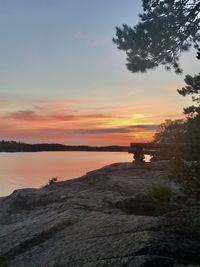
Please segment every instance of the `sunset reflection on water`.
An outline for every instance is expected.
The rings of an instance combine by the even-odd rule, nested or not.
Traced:
[[[0,196],[4,196],[12,193],[14,189],[25,188],[40,187],[48,183],[48,180],[53,177],[58,177],[58,181],[75,178],[83,175],[87,172],[115,162],[132,162],[132,156],[125,152],[79,152],[48,152],[26,153],[0,153]]]

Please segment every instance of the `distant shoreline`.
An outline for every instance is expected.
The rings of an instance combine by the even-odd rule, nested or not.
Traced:
[[[105,152],[128,152],[128,146],[115,146],[117,145],[109,146],[102,146],[98,147],[94,146],[78,145],[79,146],[74,145],[52,144],[46,143],[36,144],[32,144],[24,143],[13,141],[0,141],[0,152],[9,152],[13,153],[18,152],[36,152],[65,151],[84,151]]]

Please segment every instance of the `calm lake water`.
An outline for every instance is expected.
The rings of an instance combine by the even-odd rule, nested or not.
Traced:
[[[0,153],[0,196],[5,196],[13,192],[13,190],[21,188],[40,187],[46,184],[50,178],[57,176],[59,181],[75,178],[83,175],[87,172],[104,166],[112,163],[121,162],[132,162],[132,155],[125,152],[81,152],[71,151],[69,152],[47,152],[25,153]]]

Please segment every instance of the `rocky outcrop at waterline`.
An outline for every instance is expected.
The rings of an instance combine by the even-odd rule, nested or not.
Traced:
[[[95,171],[90,172],[81,178],[53,184],[40,189],[24,189],[15,191],[8,197],[0,198],[0,266],[5,267],[97,267],[113,267],[180,266],[200,266],[200,206],[185,202],[184,197],[180,195],[179,188],[168,180],[168,162],[156,162],[143,165],[134,165],[130,163],[118,163],[110,165]]]

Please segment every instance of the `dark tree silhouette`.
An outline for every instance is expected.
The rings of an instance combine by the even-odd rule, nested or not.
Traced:
[[[194,104],[194,105],[184,108],[184,114],[188,115],[193,117],[198,114],[200,117],[200,73],[197,75],[196,75],[193,77],[189,75],[186,75],[185,80],[186,86],[181,89],[177,89],[178,93],[184,96],[190,95]]]
[[[199,59],[200,61],[200,49],[198,49],[197,55],[197,59]]]
[[[179,63],[179,59],[182,52],[189,50],[193,45],[195,49],[199,49],[200,39],[200,0],[142,0],[143,4],[143,14],[139,14],[140,22],[133,28],[125,24],[120,28],[116,26],[116,38],[112,39],[119,49],[125,51],[127,56],[127,68],[132,72],[145,72],[149,69],[152,69],[160,65],[164,65],[167,70],[173,68],[177,74],[182,72]],[[200,58],[200,49],[199,51],[196,58]]]
[[[185,80],[186,85],[182,88],[177,90],[180,95],[185,96],[190,96],[192,101],[194,104],[188,107],[184,108],[184,113],[187,117],[183,120],[177,120],[173,121],[169,120],[164,123],[160,127],[159,131],[155,134],[154,141],[160,143],[183,143],[188,144],[187,149],[185,152],[184,158],[192,160],[200,160],[200,128],[200,73],[194,76],[186,75]]]

